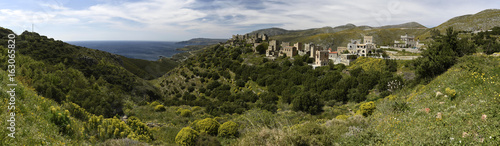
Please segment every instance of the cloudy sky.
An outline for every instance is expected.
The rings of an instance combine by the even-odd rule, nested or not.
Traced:
[[[495,0],[396,0],[262,0],[13,0],[0,2],[0,26],[11,29],[19,34],[26,30],[31,30],[33,23],[35,32],[63,41],[100,40],[144,40],[167,41],[179,41],[197,37],[218,38],[228,38],[233,34],[241,34],[264,28],[277,27],[288,29],[303,29],[343,25],[349,23],[360,25],[378,26],[403,23],[413,21],[418,22],[428,27],[434,27],[453,17],[468,14],[474,14],[485,9],[500,8],[500,2]]]

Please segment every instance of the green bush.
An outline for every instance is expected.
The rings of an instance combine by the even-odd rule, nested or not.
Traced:
[[[366,117],[372,114],[376,107],[374,102],[373,101],[369,101],[371,102],[368,102],[361,104],[360,108],[357,112],[357,114],[360,114]]]
[[[293,101],[292,99],[292,109],[295,111],[301,111],[306,112],[312,115],[320,114],[322,111],[323,104],[319,101],[319,97],[316,96],[309,93],[302,93],[304,94],[297,95]]]
[[[450,98],[452,100],[455,98],[456,94],[456,90],[454,89],[446,88],[445,91],[445,95],[449,96],[447,97]]]
[[[90,115],[86,110],[82,108],[78,105],[72,102],[66,102],[63,104],[65,108],[69,110],[72,116],[83,121],[87,121]]]
[[[157,101],[155,101],[151,103],[150,106],[155,107],[161,104]]]
[[[214,135],[213,136],[217,135],[220,124],[215,120],[211,118],[208,118],[201,120],[196,123],[194,127],[196,128],[194,129],[200,132],[204,132],[210,135]]]
[[[199,133],[198,132],[194,130],[189,127],[184,127],[186,128],[181,129],[177,135],[176,134],[175,141],[176,143],[183,146],[188,146],[195,145],[196,142],[199,135]]]
[[[158,112],[165,111],[166,111],[166,107],[165,109],[164,105],[157,105],[156,107],[155,105],[154,111]]]
[[[72,131],[70,126],[71,122],[70,118],[70,114],[68,110],[62,111],[61,111],[60,107],[56,107],[52,106],[50,107],[51,111],[50,113],[51,117],[50,118],[53,123],[59,127],[59,131],[66,134],[70,134]]]
[[[192,109],[192,111],[198,111],[203,109],[199,106],[194,106]]]
[[[192,115],[192,111],[188,109],[183,109],[182,111],[181,109],[180,116],[185,117],[190,117]]]
[[[347,120],[349,117],[350,116],[344,115],[338,115],[335,119],[343,120]]]
[[[218,136],[223,137],[237,137],[239,133],[238,130],[239,127],[238,124],[232,121],[227,121],[229,122],[226,122],[221,125],[220,126],[218,130]]]
[[[132,116],[127,119],[127,124],[132,131],[134,132],[132,136],[131,135],[127,136],[131,139],[146,142],[150,142],[153,138],[151,131],[150,131],[148,126],[142,122],[141,122],[139,118]]]

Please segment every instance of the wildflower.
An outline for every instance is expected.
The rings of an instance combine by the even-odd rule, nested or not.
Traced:
[[[481,118],[484,122],[487,118],[487,115],[483,114]]]
[[[438,112],[436,118],[436,120],[442,120],[442,113],[440,112]]]
[[[430,112],[430,108],[425,108],[425,112],[428,113]]]

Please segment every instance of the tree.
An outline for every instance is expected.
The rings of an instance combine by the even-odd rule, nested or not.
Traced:
[[[322,112],[323,103],[320,102],[319,97],[316,96],[318,95],[313,95],[310,93],[302,93],[304,94],[297,95],[292,102],[292,109],[295,111],[301,111],[306,112],[310,114],[314,115],[318,114]]]
[[[418,78],[421,79],[432,78],[444,72],[449,68],[456,63],[457,55],[456,51],[457,45],[457,37],[458,33],[453,31],[453,27],[449,27],[446,31],[446,33],[444,36],[434,32],[437,36],[433,36],[435,41],[429,45],[428,49],[423,51],[422,56],[416,60],[416,73]]]
[[[268,44],[267,43],[263,43],[261,44],[256,47],[256,51],[260,54],[265,54],[268,47]]]

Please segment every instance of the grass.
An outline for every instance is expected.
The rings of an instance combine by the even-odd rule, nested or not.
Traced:
[[[497,114],[498,106],[494,106],[500,98],[500,80],[498,77],[500,73],[498,68],[500,60],[498,57],[491,57],[480,55],[463,57],[459,63],[426,85],[419,85],[412,89],[408,89],[395,94],[397,98],[393,100],[386,99],[377,105],[377,110],[374,114],[372,127],[381,134],[386,136],[384,144],[397,145],[403,144],[432,145],[440,144],[451,145],[459,144],[474,145],[485,143],[493,144],[498,144],[500,136],[498,130],[499,123]],[[457,97],[453,100],[443,97],[436,97],[436,92],[440,92],[444,93],[446,87],[457,91]],[[394,111],[391,105],[395,102],[406,102],[409,107],[409,111],[401,112]],[[483,113],[492,119],[480,120]],[[430,113],[425,112],[425,108],[430,108]],[[442,118],[437,118],[438,113],[441,113]]]
[[[72,139],[68,136],[63,135],[59,132],[59,128],[55,124],[50,121],[50,111],[49,107],[54,106],[59,106],[56,102],[38,95],[36,93],[33,89],[26,87],[21,82],[17,82],[16,90],[15,109],[15,138],[7,137],[10,131],[6,130],[10,123],[6,122],[10,117],[10,112],[1,112],[0,115],[1,124],[0,125],[4,130],[0,130],[1,137],[0,140],[0,145],[74,145],[86,144],[80,139]],[[12,88],[5,86],[11,82],[7,80],[7,73],[0,69],[0,81],[1,101],[0,108],[4,111],[8,110],[9,96],[6,91]],[[77,126],[82,124],[73,118],[72,128],[80,128]]]

